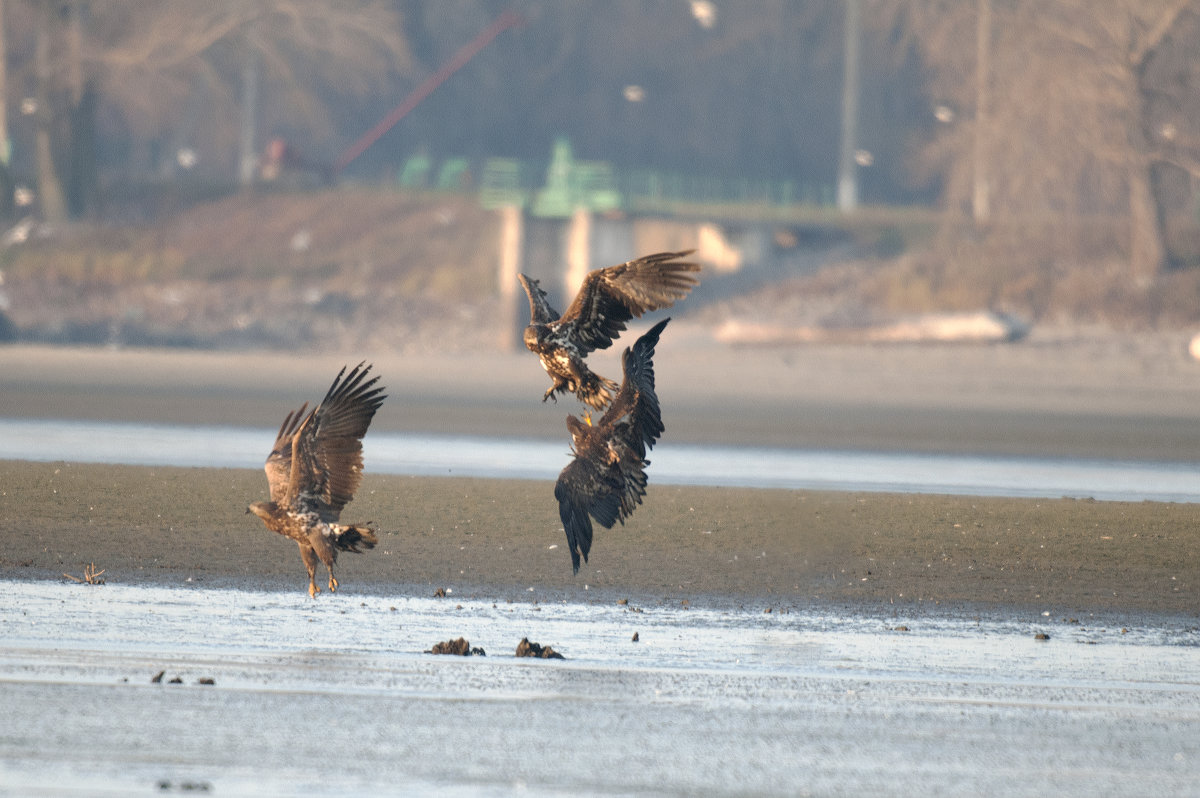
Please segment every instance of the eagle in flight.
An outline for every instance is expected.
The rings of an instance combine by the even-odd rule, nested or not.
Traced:
[[[695,250],[663,252],[589,272],[574,300],[561,316],[550,305],[537,280],[521,274],[519,278],[529,298],[531,319],[523,334],[525,346],[539,356],[543,367],[554,381],[542,399],[557,398],[556,393],[573,392],[584,403],[597,410],[605,409],[617,388],[616,383],[591,371],[584,362],[588,352],[609,347],[630,319],[651,310],[665,309],[684,296],[699,282],[693,273],[700,271],[700,264],[679,260]]]
[[[362,440],[373,417],[385,398],[382,387],[373,387],[380,377],[366,378],[372,366],[361,363],[347,375],[343,366],[321,403],[306,415],[307,403],[285,417],[265,466],[271,499],[250,504],[246,512],[258,515],[269,529],[296,541],[310,578],[309,597],[321,591],[314,582],[318,559],[326,565],[329,573],[328,587],[332,593],[339,586],[333,570],[338,550],[362,553],[360,546],[370,549],[378,543],[375,533],[366,525],[337,523],[342,509],[352,498],[362,479]]]
[[[647,483],[645,468],[649,463],[645,456],[664,430],[655,385],[652,357],[660,335],[670,318],[656,324],[623,353],[623,383],[608,409],[596,424],[568,415],[566,424],[573,440],[574,459],[562,470],[554,487],[575,574],[580,568],[580,556],[586,563],[593,537],[592,517],[605,528],[611,528],[616,521],[624,521],[642,501]]]

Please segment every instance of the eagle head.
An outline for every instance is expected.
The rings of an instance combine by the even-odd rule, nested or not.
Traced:
[[[259,517],[265,521],[273,516],[277,510],[277,506],[274,502],[262,501],[257,501],[250,504],[247,508],[246,513],[248,514],[252,513]]]
[[[523,340],[526,347],[533,352],[539,352],[542,348],[542,341],[545,335],[546,325],[530,325],[525,328],[523,335]]]
[[[594,428],[591,426],[590,414],[588,414],[586,420],[582,420],[573,415],[568,415],[566,422],[568,431],[572,438],[572,444],[576,450],[583,446]]]

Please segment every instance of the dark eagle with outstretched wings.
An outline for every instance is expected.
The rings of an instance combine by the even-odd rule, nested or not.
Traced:
[[[378,540],[369,526],[337,523],[342,509],[350,502],[361,481],[363,464],[361,442],[373,417],[385,398],[382,387],[373,387],[380,377],[366,378],[372,366],[361,363],[348,374],[343,366],[321,403],[306,415],[307,403],[285,417],[265,466],[271,499],[252,503],[246,511],[260,517],[269,529],[296,541],[310,579],[309,595],[314,597],[320,590],[314,581],[317,562],[323,562],[329,571],[328,587],[332,593],[339,586],[333,570],[338,551],[360,552],[374,547]]]
[[[522,274],[519,278],[529,298],[532,322],[524,330],[524,345],[539,356],[543,367],[554,381],[542,399],[556,398],[555,393],[573,392],[583,402],[597,410],[605,409],[617,388],[616,383],[592,372],[584,361],[591,351],[608,348],[630,320],[648,311],[666,308],[685,296],[699,282],[694,273],[700,271],[699,263],[679,261],[695,250],[678,252],[663,252],[589,272],[574,300],[561,316],[550,305],[537,280]]]
[[[595,426],[570,414],[566,423],[573,440],[574,459],[560,472],[555,491],[575,573],[580,569],[580,556],[586,563],[593,538],[592,518],[607,529],[625,520],[641,502],[647,485],[645,467],[650,464],[645,455],[664,431],[657,394],[652,359],[658,338],[670,319],[663,319],[623,352],[623,383],[608,409]]]

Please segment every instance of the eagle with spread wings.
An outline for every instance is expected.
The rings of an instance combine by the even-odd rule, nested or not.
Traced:
[[[648,311],[666,308],[685,296],[699,282],[694,273],[701,269],[698,263],[678,260],[691,254],[694,250],[678,252],[663,252],[589,272],[573,301],[561,317],[550,305],[537,280],[521,274],[519,278],[529,298],[531,321],[524,331],[523,339],[527,348],[539,355],[542,365],[553,381],[542,399],[556,398],[557,393],[574,393],[584,403],[597,410],[605,409],[617,388],[616,382],[591,372],[584,360],[591,351],[608,348],[630,320]]]
[[[337,523],[342,509],[350,502],[361,481],[363,464],[361,442],[373,417],[385,398],[382,387],[373,387],[380,377],[366,378],[372,366],[361,363],[347,374],[343,366],[320,404],[306,414],[307,402],[285,417],[265,466],[271,499],[250,504],[246,512],[258,515],[269,529],[296,541],[310,579],[309,594],[313,598],[320,590],[315,581],[316,564],[323,561],[329,572],[328,586],[332,593],[339,586],[333,570],[339,550],[360,553],[377,545],[376,535],[368,525]]]
[[[608,409],[595,425],[571,415],[567,419],[567,426],[573,440],[574,459],[562,470],[554,487],[575,573],[580,569],[580,556],[586,563],[593,538],[592,518],[606,528],[625,520],[642,501],[647,484],[645,456],[664,430],[655,384],[652,358],[660,335],[670,318],[656,324],[623,353],[623,383]]]

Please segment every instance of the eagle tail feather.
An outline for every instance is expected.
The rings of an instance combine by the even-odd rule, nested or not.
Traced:
[[[577,387],[576,394],[579,400],[598,411],[603,410],[608,406],[619,387],[615,381],[601,376],[588,370]]]
[[[593,536],[593,529],[587,508],[579,503],[561,483],[555,486],[555,495],[559,502],[560,517],[568,543],[568,548],[572,563],[573,573],[577,574],[580,567],[580,560],[586,562],[589,554]]]
[[[357,553],[362,553],[363,549],[372,549],[378,542],[378,538],[369,525],[338,525],[335,543],[337,549]]]

